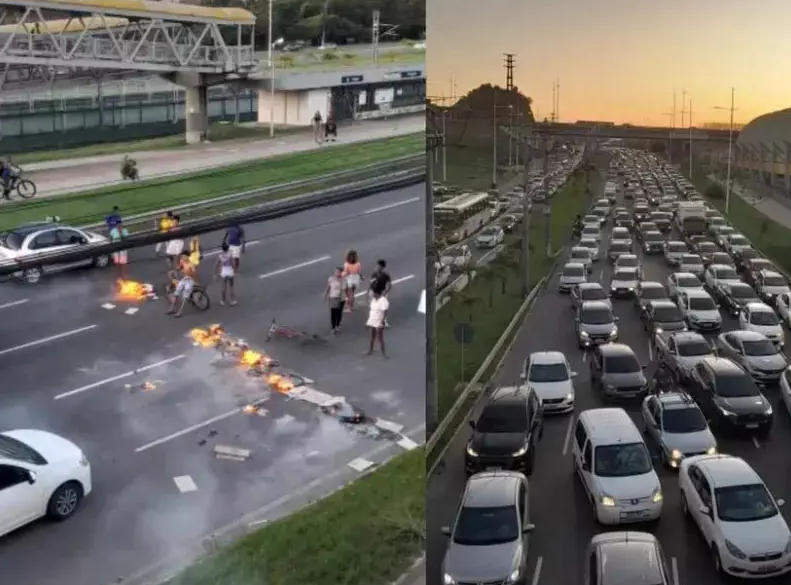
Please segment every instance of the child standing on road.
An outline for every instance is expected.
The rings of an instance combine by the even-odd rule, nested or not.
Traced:
[[[374,352],[376,343],[378,341],[383,356],[387,357],[385,349],[384,335],[385,325],[389,308],[389,303],[383,292],[383,288],[380,284],[372,290],[373,298],[369,306],[369,316],[366,324],[370,332],[370,341],[369,348],[365,355],[370,355]]]
[[[234,259],[227,243],[223,243],[221,247],[221,251],[218,257],[216,265],[217,273],[222,282],[222,292],[220,304],[225,305],[227,301],[231,306],[235,306],[237,303],[235,296],[234,283],[235,272],[234,267]]]

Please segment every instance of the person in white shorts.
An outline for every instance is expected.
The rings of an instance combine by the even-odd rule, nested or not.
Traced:
[[[112,254],[113,263],[119,267],[120,277],[125,280],[127,274],[128,256],[127,250],[120,250]],[[128,231],[120,221],[110,230],[110,238],[111,242],[119,242],[128,237],[129,235]]]
[[[243,227],[239,223],[228,228],[223,240],[223,244],[227,244],[229,247],[229,253],[231,257],[233,266],[235,273],[239,271],[240,265],[240,259],[245,247],[245,233]]]
[[[362,280],[361,273],[362,269],[357,252],[354,249],[347,252],[343,268],[344,285],[346,296],[344,312],[351,312],[354,307],[356,292]]]
[[[221,251],[217,259],[216,268],[218,275],[223,284],[222,293],[220,304],[225,305],[227,300],[231,306],[235,306],[237,302],[235,298],[234,283],[235,274],[232,257],[227,243],[223,243],[221,247]]]
[[[189,261],[189,252],[183,251],[178,258],[179,265],[177,270],[182,274],[171,297],[171,302],[170,309],[167,314],[172,314],[176,317],[181,317],[182,312],[187,301],[191,295],[195,284],[196,272],[196,267]],[[181,303],[177,311],[176,305],[180,299]]]
[[[370,332],[370,339],[369,348],[365,355],[373,354],[377,341],[378,341],[382,355],[386,357],[384,335],[385,325],[389,308],[389,303],[383,292],[383,288],[377,286],[372,290],[373,298],[369,305],[369,315],[366,324]]]

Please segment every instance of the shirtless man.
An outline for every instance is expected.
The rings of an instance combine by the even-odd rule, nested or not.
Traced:
[[[192,293],[197,277],[197,268],[190,260],[190,252],[184,250],[179,257],[177,270],[181,275],[176,287],[171,296],[170,309],[167,314],[180,318],[185,305]],[[182,301],[177,311],[176,306],[179,300]]]

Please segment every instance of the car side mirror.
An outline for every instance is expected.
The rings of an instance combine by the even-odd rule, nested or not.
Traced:
[[[614,318],[614,322],[618,322],[620,321],[620,317],[616,316]]]
[[[589,463],[583,462],[582,465],[582,470],[588,472],[590,472],[591,468]]]
[[[709,516],[713,515],[712,514],[711,508],[707,506],[703,505],[702,504],[699,508],[699,512],[704,515]]]
[[[28,483],[31,485],[35,484],[35,483],[37,479],[37,473],[33,471],[29,471],[27,472],[28,478]]]
[[[476,427],[476,422],[473,420],[471,420],[467,422],[469,422],[469,425],[474,431]]]
[[[449,537],[451,534],[450,528],[447,526],[443,526],[441,529],[441,531],[444,535]]]
[[[642,364],[641,367],[642,370],[646,370],[648,368],[648,364]]]
[[[781,499],[776,500],[777,507],[781,507],[785,505],[785,500]]]
[[[572,372],[571,373],[571,377],[574,378],[578,376],[578,372],[574,371]]]
[[[520,377],[522,380],[526,380],[527,378],[527,376],[525,372],[521,372],[523,373],[520,373]]]
[[[525,534],[533,532],[535,529],[535,525],[533,524],[525,524],[522,529],[522,533]]]

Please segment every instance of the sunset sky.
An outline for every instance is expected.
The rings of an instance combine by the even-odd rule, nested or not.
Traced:
[[[659,3],[637,0],[556,0],[547,3],[524,0],[427,0],[427,74],[430,97],[452,95],[451,78],[455,81],[455,93],[458,97],[484,81],[505,85],[504,52],[516,53],[515,84],[534,101],[534,113],[548,118],[552,109],[552,84],[558,78],[561,87],[559,113],[561,121],[590,120],[668,125],[675,87],[677,94],[676,126],[680,125],[681,93],[684,88],[692,102],[694,122],[727,122],[729,112],[714,110],[714,106],[730,106],[730,87],[736,89],[736,121],[744,123],[761,114],[791,106],[791,78],[788,67],[788,28],[791,21],[791,0],[669,0]]]

